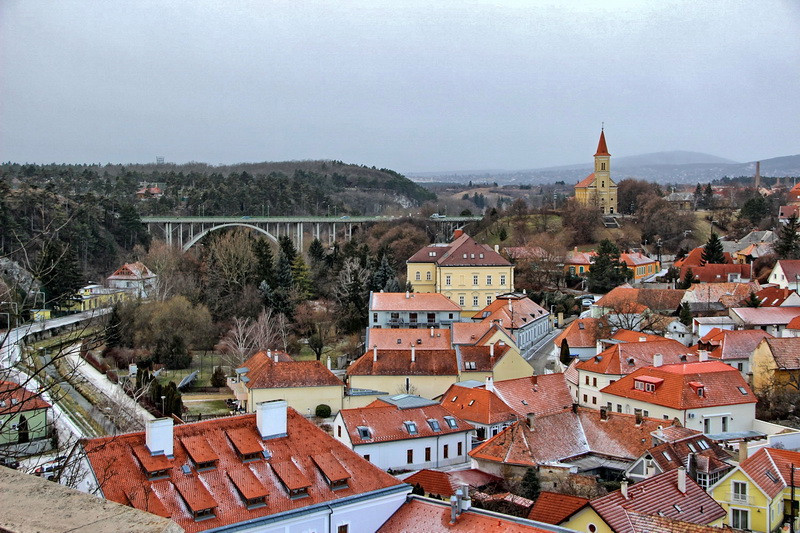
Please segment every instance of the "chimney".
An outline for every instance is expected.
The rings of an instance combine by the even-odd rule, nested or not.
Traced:
[[[646,337],[642,336],[639,337],[639,342],[646,342]]]
[[[490,356],[493,357],[494,357],[494,344],[490,344]]]
[[[535,413],[528,413],[526,416],[526,422],[529,429],[533,430],[535,425]]]
[[[738,445],[738,462],[740,463],[748,458],[748,446],[746,441],[740,441]]]
[[[509,297],[508,302],[509,311],[513,313],[512,301]]]
[[[493,377],[491,376],[486,376],[485,381],[485,389],[492,392],[494,391],[493,382]]]
[[[599,338],[596,342],[596,355],[601,353],[603,350],[603,345],[600,339]]]
[[[410,298],[410,292],[408,291],[406,291],[405,298],[408,299]]]
[[[169,457],[173,456],[173,418],[159,418],[146,421],[146,445],[151,455],[165,455]]]
[[[270,349],[268,349],[267,352],[267,357],[270,359],[272,359],[272,353]]]
[[[459,238],[463,235],[463,230],[461,229],[455,229],[453,233],[453,240],[455,240]]]
[[[262,439],[269,439],[287,436],[287,402],[284,400],[274,400],[272,401],[267,401],[256,404],[256,422],[258,431]]]
[[[414,344],[411,344],[411,362],[414,363],[415,361],[415,348]]]
[[[377,362],[378,354],[378,348],[376,343],[373,347],[373,362]]]
[[[494,246],[494,251],[497,253],[499,253],[499,246],[500,245],[496,244]]]
[[[622,495],[625,500],[629,499],[628,492],[628,481],[626,480],[621,482],[620,486],[620,490]]]
[[[601,407],[600,410],[600,419],[605,421],[606,420],[608,419],[608,412],[607,407]]]
[[[461,496],[462,504],[461,506],[462,512],[468,511],[471,507],[471,499],[469,495],[469,489],[468,485],[464,484],[461,487]]]
[[[458,516],[458,505],[459,499],[456,495],[452,495],[450,499],[451,514],[450,521],[450,525],[455,524]]]
[[[682,494],[686,494],[686,469],[683,465],[678,468],[678,472],[677,481],[678,489]]]
[[[279,355],[277,349],[273,354],[274,362],[279,362]]]
[[[708,361],[709,352],[706,350],[698,350],[699,360],[699,361],[703,362]]]
[[[331,370],[332,365],[331,362],[331,356],[328,356],[327,358],[326,365],[328,370]]]
[[[657,353],[653,355],[653,367],[658,367],[662,366],[663,362],[663,355],[659,353]]]
[[[434,329],[434,327],[431,327],[430,330],[430,337],[433,338],[434,338],[435,334]]]

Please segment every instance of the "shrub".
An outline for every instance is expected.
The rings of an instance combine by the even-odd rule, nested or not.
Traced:
[[[331,407],[325,404],[321,404],[316,407],[315,412],[316,416],[322,418],[328,418],[331,414]]]
[[[226,385],[226,376],[222,366],[217,366],[211,376],[210,381],[212,387],[222,388]]]

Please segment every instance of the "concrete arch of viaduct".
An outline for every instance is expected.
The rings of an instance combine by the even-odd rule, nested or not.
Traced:
[[[223,224],[217,225],[204,230],[196,235],[187,243],[183,247],[183,252],[188,251],[191,247],[202,239],[206,235],[211,232],[228,227],[234,227],[236,226],[249,228],[259,232],[265,235],[274,242],[278,244],[278,239],[266,230],[255,225],[243,223],[227,223]]]

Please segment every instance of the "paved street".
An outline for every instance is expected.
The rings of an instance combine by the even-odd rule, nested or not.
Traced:
[[[549,334],[539,341],[528,361],[533,367],[536,374],[539,375],[544,373],[548,362],[548,358],[552,352],[553,345],[552,341],[562,330],[556,328]]]

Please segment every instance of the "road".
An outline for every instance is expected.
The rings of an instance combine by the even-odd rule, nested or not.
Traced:
[[[549,356],[551,355],[553,348],[552,340],[563,330],[556,328],[537,343],[532,354],[527,359],[529,363],[533,366],[535,374],[539,375],[544,374],[547,366]]]

